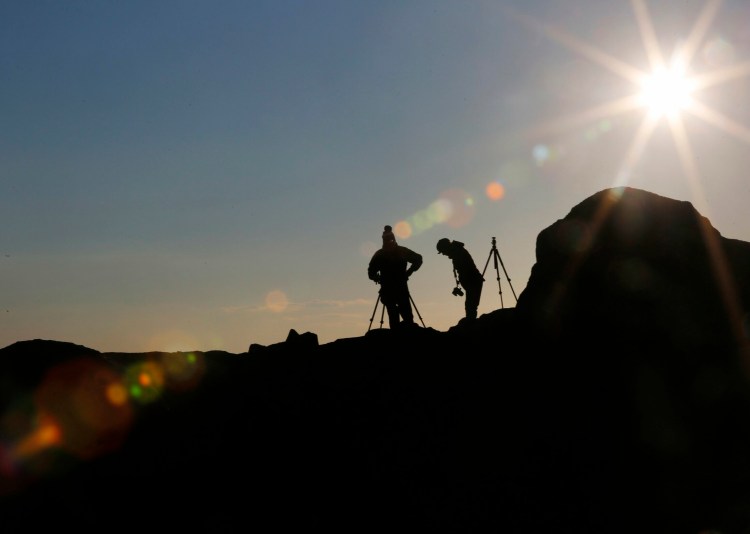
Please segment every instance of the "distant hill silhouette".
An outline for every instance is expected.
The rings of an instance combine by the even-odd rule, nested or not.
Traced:
[[[319,344],[315,333],[290,331],[288,339],[268,346],[253,344],[246,353],[102,353],[67,342],[24,340],[0,350],[0,523],[4,533],[70,528],[80,531],[295,531],[380,532],[397,530],[522,533],[539,532],[610,532],[750,533],[750,384],[748,380],[748,305],[750,301],[750,243],[723,237],[689,204],[632,188],[598,191],[538,235],[536,261],[515,308],[499,309],[444,332],[424,327],[403,333],[377,328],[360,337]]]

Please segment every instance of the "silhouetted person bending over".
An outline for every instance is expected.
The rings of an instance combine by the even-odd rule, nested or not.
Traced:
[[[476,266],[472,257],[468,251],[464,248],[464,244],[458,241],[452,241],[446,238],[442,238],[437,243],[437,250],[439,254],[443,254],[449,257],[452,261],[457,286],[454,290],[453,295],[461,295],[458,285],[463,286],[465,293],[465,309],[466,319],[472,320],[477,318],[477,312],[482,290],[484,279],[481,273]]]
[[[411,305],[411,300],[407,282],[410,275],[421,267],[423,259],[421,255],[407,248],[397,244],[391,226],[386,225],[382,235],[383,247],[375,252],[368,265],[368,277],[381,285],[379,292],[382,303],[387,310],[390,328],[395,329],[399,327],[401,322],[405,325],[414,325],[413,313]]]

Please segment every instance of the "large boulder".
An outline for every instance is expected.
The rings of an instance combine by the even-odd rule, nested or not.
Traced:
[[[622,518],[620,525],[642,530],[652,516],[649,531],[687,532],[713,528],[723,532],[745,532],[750,523],[750,506],[745,485],[750,478],[750,381],[748,377],[748,337],[744,326],[750,301],[750,243],[723,237],[691,204],[632,188],[613,188],[596,193],[571,209],[570,213],[538,234],[536,248],[537,261],[516,306],[517,320],[527,328],[523,338],[536,354],[545,380],[537,386],[549,407],[552,433],[547,454],[557,449],[560,462],[551,464],[546,479],[564,478],[577,499],[566,501],[566,509],[576,508],[575,515],[610,529]]]
[[[533,266],[527,286],[520,296],[516,308],[533,326],[537,332],[553,339],[577,340],[582,343],[592,336],[608,338],[619,346],[638,345],[651,342],[669,345],[671,350],[689,353],[720,349],[746,350],[747,336],[742,326],[750,300],[750,243],[724,237],[688,202],[675,200],[637,189],[624,187],[600,191],[571,209],[570,213],[541,232],[536,243],[537,263]]]

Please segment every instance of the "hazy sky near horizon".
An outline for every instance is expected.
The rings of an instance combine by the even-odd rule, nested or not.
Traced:
[[[749,241],[750,161],[750,3],[741,0],[632,2],[620,0],[410,1],[79,1],[5,0],[0,5],[0,346],[37,338],[73,342],[105,352],[220,350],[243,353],[251,343],[269,344],[285,340],[290,329],[317,334],[321,343],[366,333],[379,290],[365,272],[386,223],[396,227],[399,243],[424,255],[423,267],[409,281],[413,298],[425,325],[445,331],[463,316],[463,299],[450,294],[454,284],[450,260],[436,253],[435,244],[442,236],[464,242],[482,271],[489,257],[494,235],[503,264],[499,289],[492,261],[488,262],[479,314],[514,305],[530,276],[537,234],[590,195],[614,185],[628,185],[694,204],[723,236]],[[665,58],[686,45],[691,51],[688,73],[703,84],[678,119],[647,122],[648,109],[608,105],[638,92],[631,70],[650,73],[650,43],[655,41]],[[371,327],[379,328],[380,307]]]

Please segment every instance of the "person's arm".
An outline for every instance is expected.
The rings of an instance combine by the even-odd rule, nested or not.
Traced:
[[[407,248],[408,252],[406,260],[411,264],[409,268],[406,272],[408,278],[412,273],[416,271],[421,267],[423,260],[421,255],[408,249]]]
[[[379,268],[378,267],[374,256],[370,262],[368,266],[368,278],[378,283],[380,282]]]

